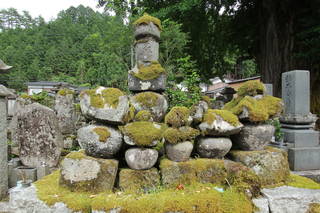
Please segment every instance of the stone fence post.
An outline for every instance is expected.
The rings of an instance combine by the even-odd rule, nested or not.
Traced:
[[[8,156],[7,135],[7,101],[6,97],[10,95],[13,95],[12,92],[2,85],[0,85],[0,200],[6,196],[8,188]]]

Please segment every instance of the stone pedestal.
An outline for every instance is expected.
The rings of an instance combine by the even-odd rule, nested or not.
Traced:
[[[296,70],[288,72],[282,74],[282,98],[285,105],[284,114],[280,119],[282,126],[282,130],[284,133],[284,141],[287,145],[288,149],[288,157],[290,169],[296,171],[320,169],[320,155],[319,136],[319,132],[313,130],[313,124],[317,117],[310,113],[310,76],[309,71],[299,70]]]

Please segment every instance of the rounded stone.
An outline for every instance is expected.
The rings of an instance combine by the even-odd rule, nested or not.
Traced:
[[[147,23],[149,24],[142,24],[135,26],[134,35],[135,38],[138,39],[142,37],[151,35],[152,36],[158,39],[160,39],[160,31],[158,27],[152,22]]]
[[[253,124],[249,124],[244,126],[244,127],[239,134],[231,136],[232,141],[237,148],[244,150],[251,150],[249,151],[257,150],[261,150],[271,142],[273,135],[274,137],[275,128],[273,125],[267,124],[259,124],[257,125]]]
[[[77,135],[78,141],[82,149],[85,149],[86,154],[93,157],[102,158],[113,158],[113,157],[120,149],[122,145],[123,141],[123,137],[120,131],[115,129],[111,127],[91,125],[88,126],[84,127],[83,127],[78,130],[78,134]],[[96,129],[105,131],[109,133],[109,137],[102,136],[97,133]]]
[[[189,160],[191,153],[193,149],[193,143],[189,142],[190,141],[185,141],[185,142],[174,144],[166,143],[165,148],[167,157],[171,160],[176,162],[180,162]]]
[[[131,169],[138,170],[142,170],[149,169],[153,167],[157,161],[158,157],[158,153],[156,150],[147,148],[129,148],[125,153],[125,159],[128,165]]]
[[[232,146],[232,143],[230,139],[228,138],[221,137],[217,138],[207,137],[203,137],[199,139],[197,145],[197,151],[202,158],[223,158],[230,150]]]
[[[138,112],[144,110],[145,110],[149,111],[152,115],[153,121],[160,122],[163,118],[168,108],[168,103],[166,99],[163,95],[153,92],[142,92],[130,97],[130,102],[134,107],[137,113]]]

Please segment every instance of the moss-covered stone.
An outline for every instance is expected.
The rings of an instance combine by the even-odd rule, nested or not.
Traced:
[[[150,65],[146,65],[140,64],[138,67],[138,72],[132,72],[135,77],[140,79],[143,80],[150,80],[158,78],[160,75],[165,73],[165,70],[158,61],[152,61]]]
[[[285,183],[288,179],[290,173],[287,156],[286,152],[275,148],[267,147],[266,146],[265,150],[255,151],[243,151],[233,150],[229,153],[232,160],[239,162],[252,169],[259,177],[261,181],[261,185],[264,186],[272,185],[281,183]]]
[[[59,95],[64,96],[68,95],[69,94],[73,95],[74,93],[74,91],[66,88],[62,88],[64,89],[60,89],[58,92]]]
[[[314,181],[311,179],[297,175],[291,173],[286,183],[285,184],[289,186],[301,188],[314,189],[320,189],[320,183],[318,183]]]
[[[259,122],[268,120],[269,118],[278,114],[282,112],[283,105],[281,99],[275,97],[269,96],[265,96],[260,99],[256,99],[252,97],[248,96],[244,96],[246,97],[239,97],[226,104],[223,109],[228,110],[235,114],[235,115],[242,116],[240,115],[244,112],[245,108],[249,113],[248,117],[250,121],[255,122]]]
[[[151,22],[155,24],[159,29],[160,30],[162,30],[162,27],[160,19],[157,18],[149,15],[150,14],[144,13],[144,15],[138,19],[133,23],[133,25],[148,24]]]
[[[238,96],[253,96],[261,94],[264,94],[265,90],[265,87],[262,82],[259,81],[261,80],[251,80],[253,81],[248,81],[243,84],[243,85],[238,88],[237,92]]]
[[[188,126],[190,123],[190,110],[186,107],[175,106],[177,107],[173,107],[170,111],[165,117],[165,123],[169,125],[170,126],[175,127]]]
[[[200,131],[196,129],[194,129],[190,127],[184,126],[185,127],[175,128],[169,128],[164,131],[163,136],[166,141],[172,144],[175,144],[181,142],[188,141],[192,141],[194,140],[196,136],[200,135]]]
[[[22,93],[19,97],[25,99],[32,99],[32,96],[31,96],[26,93]]]
[[[155,142],[153,141],[161,141],[163,137],[163,133],[166,128],[167,127],[163,124],[156,123],[143,121],[140,121],[136,122],[130,123],[124,126],[120,126],[119,128],[125,136],[128,136],[136,145],[141,146],[149,146]]]
[[[221,117],[224,120],[230,124],[234,126],[236,126],[240,125],[240,123],[236,115],[235,115],[231,112],[226,110],[210,109],[204,114],[203,122],[206,122],[211,125],[216,119],[216,117],[217,115]]]
[[[124,117],[123,120],[125,123],[128,123],[134,120],[135,116],[135,112],[136,110],[134,106],[132,105],[130,105],[128,112]]]
[[[125,169],[121,169],[119,175],[119,186],[123,191],[130,192],[138,192],[138,193],[151,191],[157,189],[160,185],[160,175],[157,169],[156,168],[152,168],[148,170],[139,170]]]
[[[110,136],[110,131],[109,133],[108,128],[104,127],[96,127],[92,130],[98,135],[99,135],[99,141],[102,142],[106,142],[106,141]]]
[[[145,110],[141,110],[143,111],[139,111],[135,116],[135,121],[152,121],[152,115],[149,111]]]
[[[208,96],[201,96],[201,100],[205,101],[208,105],[210,105],[212,101],[212,99]]]
[[[311,203],[307,212],[308,213],[320,213],[320,203],[312,203],[312,205]]]
[[[142,107],[149,108],[153,107],[157,105],[159,99],[159,95],[157,93],[151,92],[143,92],[136,95],[135,94],[135,99]]]
[[[122,91],[116,88],[106,88],[102,90],[98,89],[101,87],[99,87],[95,89],[86,90],[81,93],[80,96],[82,96],[85,94],[89,95],[90,97],[90,105],[96,108],[104,108],[105,106],[105,104],[107,104],[112,108],[116,108],[118,105],[119,101],[119,97],[125,95]]]
[[[95,158],[85,155],[83,151],[77,152],[72,152],[65,157],[61,164],[60,177],[60,185],[67,188],[71,191],[89,192],[94,193],[109,191],[112,191],[114,184],[118,168],[118,160],[108,159]]]

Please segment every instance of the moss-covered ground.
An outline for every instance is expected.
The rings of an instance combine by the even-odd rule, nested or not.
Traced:
[[[73,192],[59,185],[60,172],[57,171],[34,183],[37,189],[37,194],[40,200],[44,201],[49,206],[53,205],[57,202],[63,202],[71,209],[75,211],[81,211],[85,213],[89,213],[93,210],[108,210],[113,208],[122,207],[121,212],[139,213],[144,212],[156,213],[180,211],[187,213],[199,212],[224,213],[249,213],[253,212],[253,206],[249,199],[234,186],[225,190],[224,192],[220,192],[215,189],[216,185],[212,184],[199,184],[185,185],[178,187],[180,190],[172,188],[168,189],[161,187],[154,191],[147,194],[126,193],[119,191],[112,193],[106,193],[94,194],[86,192]],[[320,184],[306,178],[291,174],[286,185],[297,187],[315,189],[320,189]],[[314,209],[319,208],[319,205],[314,204]],[[318,211],[313,211],[313,213]]]

